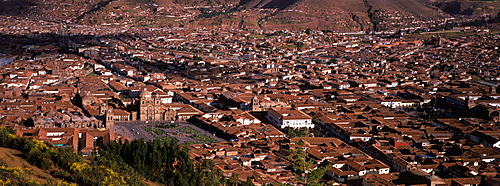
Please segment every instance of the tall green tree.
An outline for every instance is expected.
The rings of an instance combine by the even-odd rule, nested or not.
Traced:
[[[235,173],[232,173],[231,177],[229,178],[227,183],[226,186],[238,186],[238,177],[239,175]]]
[[[222,173],[213,169],[214,163],[209,160],[200,160],[200,162],[194,163],[191,159],[188,152],[188,148],[182,148],[174,141],[152,140],[154,141],[133,140],[135,141],[120,143],[112,143],[102,148],[103,153],[106,153],[107,156],[116,156],[146,178],[152,181],[168,185],[187,185],[220,185],[223,177]]]
[[[291,154],[291,161],[293,161],[294,162],[293,167],[295,171],[294,172],[297,181],[300,181],[307,185],[323,185],[319,183],[320,179],[324,176],[326,172],[330,167],[329,165],[321,166],[314,168],[314,162],[310,160],[307,159],[307,152],[303,149],[298,149],[296,150],[290,150]]]

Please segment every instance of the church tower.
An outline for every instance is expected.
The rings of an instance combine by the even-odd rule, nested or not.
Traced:
[[[473,99],[468,96],[465,98],[465,109],[470,109],[474,107],[476,105],[474,99]]]
[[[100,104],[99,107],[99,115],[105,115],[108,109],[108,106],[106,102],[104,102]]]
[[[261,111],[260,108],[260,104],[259,100],[257,96],[254,96],[251,101],[251,111]]]
[[[59,74],[60,68],[60,61],[57,61],[57,60],[53,62],[52,73],[53,74]]]
[[[139,118],[140,121],[158,121],[163,120],[163,117],[161,111],[161,105],[162,103],[160,98],[159,95],[155,94],[156,93],[151,93],[146,89],[145,89],[141,92],[140,97],[140,101],[139,105],[140,109]]]
[[[140,101],[139,105],[140,109],[139,118],[140,121],[144,121],[153,120],[152,116],[149,113],[150,110],[154,110],[153,109],[151,106],[153,102],[153,99],[151,94],[145,87],[144,89],[140,95]]]
[[[114,129],[114,112],[112,108],[110,108],[106,111],[105,118],[105,125],[106,129],[110,130],[111,131],[115,130]]]
[[[496,94],[497,92],[497,86],[493,86],[489,88],[489,93],[492,94]]]
[[[164,119],[160,111],[161,111],[161,105],[162,103],[160,98],[158,94],[153,93],[153,100],[154,104],[153,107],[155,109],[151,111],[154,113],[154,119],[155,121],[159,121]]]

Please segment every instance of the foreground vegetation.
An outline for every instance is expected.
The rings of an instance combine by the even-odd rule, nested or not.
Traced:
[[[9,129],[0,126],[0,146],[20,151],[27,161],[31,164],[51,174],[56,180],[47,180],[47,185],[52,185],[57,182],[60,185],[72,185],[70,184],[86,185],[145,185],[142,181],[143,177],[127,164],[116,161],[111,157],[101,156],[99,159],[98,156],[93,156],[86,160],[81,156],[73,152],[73,149],[52,147],[51,145],[35,139],[18,137]],[[3,165],[0,180],[8,185],[43,185],[43,184],[26,178],[23,174],[29,174],[28,170],[22,170],[18,167],[7,167]],[[12,174],[5,174],[9,172]]]
[[[190,159],[187,147],[181,149],[176,140],[160,139],[146,142],[142,140],[119,142],[112,142],[91,156],[85,157],[74,153],[72,149],[53,147],[49,144],[35,139],[17,137],[12,130],[0,126],[0,146],[20,151],[27,161],[33,165],[42,169],[57,179],[47,180],[45,184],[26,178],[30,171],[19,167],[8,167],[0,162],[0,185],[125,185],[145,185],[147,180],[162,184],[169,185],[252,185],[248,182],[240,183],[232,177],[226,179],[220,169],[214,169],[215,163],[209,160],[195,162]]]

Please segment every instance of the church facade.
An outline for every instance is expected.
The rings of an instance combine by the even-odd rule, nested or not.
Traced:
[[[140,95],[139,112],[139,120],[142,121],[159,121],[164,120],[163,115],[161,112],[161,107],[162,103],[161,100],[158,95],[150,93],[148,90],[144,89],[141,93]]]

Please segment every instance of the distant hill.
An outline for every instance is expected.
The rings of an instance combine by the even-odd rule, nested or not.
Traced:
[[[397,13],[403,16],[414,16],[417,20],[432,19],[436,19],[444,16],[439,9],[429,7],[419,1],[413,0],[407,0],[403,1],[397,0],[294,0],[290,1],[278,0],[243,0],[241,6],[247,8],[276,8],[280,10],[261,21],[261,27],[271,29],[275,28],[290,29],[302,28],[323,29],[350,31],[358,31],[379,30],[384,28],[375,28],[378,21],[383,21],[384,17],[379,14],[393,13]]]
[[[301,0],[241,0],[240,3],[240,5],[245,7],[246,8],[270,8],[285,9],[292,5],[293,5],[299,2]]]
[[[500,0],[420,0],[420,2],[434,6],[435,6],[441,9],[445,12],[449,14],[456,15],[475,15],[490,14],[494,15],[500,12]]]
[[[397,14],[401,17],[411,17],[416,20],[425,20],[442,18],[448,16],[436,7],[432,7],[416,0],[408,0],[404,1],[396,0],[241,0],[235,9],[236,13],[222,15],[215,17],[196,19],[187,25],[193,27],[197,26],[210,27],[229,27],[271,29],[285,29],[300,30],[308,28],[315,29],[346,31],[355,31],[386,30],[391,29],[391,20],[386,19],[383,15],[388,14]],[[379,24],[379,22],[387,22],[386,25]],[[412,22],[413,20],[402,20]]]
[[[488,12],[496,14],[500,9],[500,3],[496,0],[491,1],[469,0],[330,0],[55,0],[51,1],[35,0],[2,0],[0,4],[0,14],[36,17],[81,24],[119,25],[130,24],[137,26],[159,26],[174,27],[181,26],[188,27],[252,29],[265,29],[276,30],[281,29],[302,30],[307,28],[315,29],[342,31],[381,31],[409,27],[418,27],[427,21],[458,15],[478,15]]]

